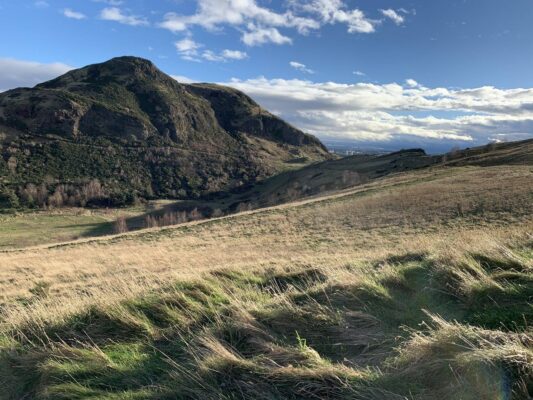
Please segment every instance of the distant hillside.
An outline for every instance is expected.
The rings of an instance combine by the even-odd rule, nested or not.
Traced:
[[[216,85],[187,85],[179,83],[159,70],[150,61],[132,57],[120,57],[101,64],[87,66],[30,89],[22,88],[0,94],[0,186],[8,202],[69,204],[88,203],[111,205],[131,202],[135,197],[152,198],[194,198],[213,192],[237,187],[272,175],[285,169],[293,163],[325,160],[331,156],[319,140],[298,130],[265,110],[243,93]]]
[[[452,166],[477,165],[481,166],[508,165],[533,165],[533,139],[528,140],[503,143],[491,143],[480,147],[470,148],[463,150],[453,151],[442,156],[441,161],[447,165]]]
[[[233,208],[243,204],[251,204],[255,207],[260,206],[266,206],[288,202],[326,192],[336,191],[363,184],[375,179],[392,174],[430,167],[442,168],[456,166],[533,165],[533,140],[495,144],[489,144],[485,146],[455,151],[443,155],[433,156],[428,155],[421,149],[404,150],[384,155],[357,155],[310,165],[303,168],[284,172],[234,194],[231,198]]]

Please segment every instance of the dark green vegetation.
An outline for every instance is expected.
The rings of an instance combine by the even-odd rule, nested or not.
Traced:
[[[73,205],[118,206],[133,203],[136,198],[197,198],[206,194],[236,187],[267,177],[290,167],[294,161],[308,162],[327,159],[330,155],[317,139],[298,130],[266,111],[241,92],[216,85],[185,85],[162,73],[149,61],[131,57],[122,57],[73,71],[30,89],[16,89],[0,94],[0,208]],[[96,182],[101,187],[97,193],[87,193],[87,186]]]
[[[50,326],[40,326],[38,322],[19,328],[3,338],[4,351],[0,359],[1,398],[6,399],[343,399],[529,399],[533,392],[533,343],[526,331],[533,320],[533,244],[530,240],[497,255],[462,254],[449,258],[436,258],[429,254],[405,254],[368,264],[352,264],[334,271],[310,268],[252,273],[228,270],[216,271],[197,282],[178,283],[162,291],[110,307],[95,306]]]
[[[237,212],[266,207],[323,195],[372,183],[378,184],[386,177],[402,176],[402,173],[424,169],[452,173],[457,166],[480,166],[487,167],[503,165],[533,165],[533,140],[520,142],[495,144],[438,156],[427,155],[421,150],[407,150],[380,156],[363,155],[322,162],[280,173],[274,176],[229,192],[219,192],[197,199],[174,201],[153,201],[117,210],[114,216],[106,215],[106,219],[96,215],[90,221],[80,209],[32,213],[23,212],[16,216],[0,217],[3,227],[0,231],[0,247],[22,247],[34,244],[48,243],[113,233],[117,233],[112,222],[120,216],[126,217],[126,229],[130,231],[145,228],[178,224],[194,220],[221,216]],[[105,196],[105,187],[97,180],[91,180],[81,186],[69,185],[51,186],[53,193],[46,184],[39,185],[27,184],[24,188],[0,194],[0,202],[8,205],[10,201],[28,206],[45,203],[53,207],[82,205],[87,206],[107,205],[135,201],[135,197],[117,194],[111,203]],[[89,213],[98,214],[99,210],[93,208]],[[46,220],[50,222],[48,229],[45,225]]]

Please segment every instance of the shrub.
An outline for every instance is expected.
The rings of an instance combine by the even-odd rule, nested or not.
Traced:
[[[115,234],[119,234],[128,232],[128,228],[127,223],[125,217],[121,216],[122,217],[117,218],[113,226],[113,230]]]
[[[19,199],[17,195],[12,189],[5,187],[0,187],[0,208],[17,208],[20,206]]]

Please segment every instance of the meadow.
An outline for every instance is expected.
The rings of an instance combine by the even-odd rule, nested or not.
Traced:
[[[432,168],[391,175],[362,185],[277,206],[206,220],[124,234],[0,252],[0,346],[0,398],[11,399],[410,399],[529,399],[533,391],[533,336],[531,331],[533,290],[533,171],[530,165]]]

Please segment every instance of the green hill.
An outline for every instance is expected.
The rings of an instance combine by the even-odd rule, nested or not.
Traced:
[[[150,198],[194,198],[217,191],[226,190],[265,178],[290,167],[295,160],[307,162],[324,160],[330,157],[324,146],[315,138],[300,131],[264,110],[247,96],[235,90],[213,85],[183,85],[161,72],[149,61],[132,57],[120,57],[101,64],[87,66],[30,89],[16,89],[0,94],[0,180],[5,204],[16,205],[17,200],[25,205],[83,205],[87,204],[118,205],[132,202],[135,197]]]

